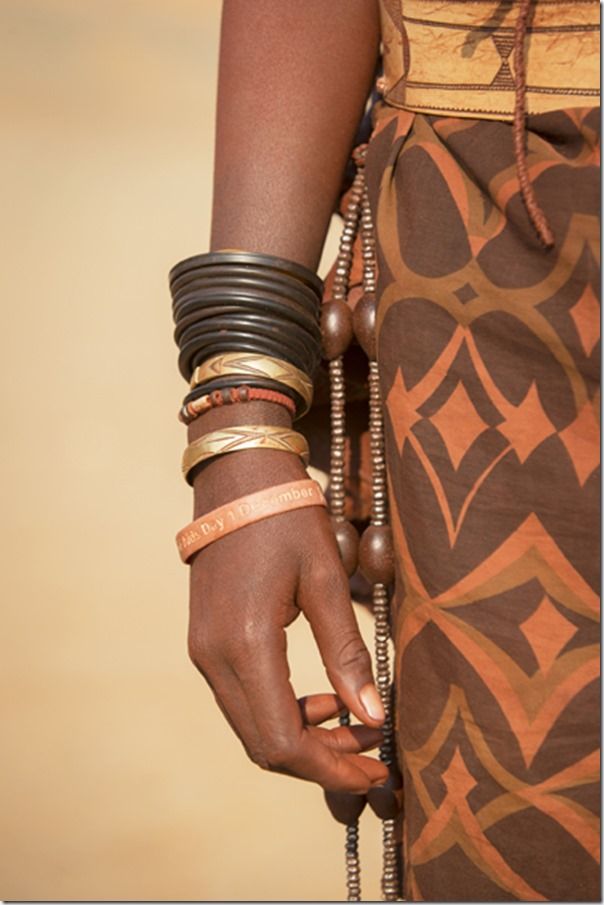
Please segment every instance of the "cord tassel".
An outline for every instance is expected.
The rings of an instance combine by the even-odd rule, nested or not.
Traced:
[[[519,10],[514,33],[515,89],[515,100],[513,130],[514,151],[517,175],[523,200],[529,217],[543,244],[550,249],[555,243],[554,236],[547,219],[538,202],[528,171],[526,153],[526,65],[524,47],[527,31],[528,16],[531,0],[519,0]]]

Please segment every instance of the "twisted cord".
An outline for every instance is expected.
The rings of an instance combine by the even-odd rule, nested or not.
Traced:
[[[524,47],[526,38],[528,18],[531,0],[519,0],[519,11],[515,26],[514,38],[515,98],[513,129],[513,139],[516,170],[522,197],[530,219],[543,244],[548,248],[553,246],[555,242],[552,230],[546,217],[537,200],[528,171],[526,153],[526,65]]]

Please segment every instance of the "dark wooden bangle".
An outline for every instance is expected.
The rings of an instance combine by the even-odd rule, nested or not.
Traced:
[[[226,306],[230,304],[246,309],[253,313],[264,312],[271,317],[284,319],[296,324],[320,341],[320,328],[318,318],[309,316],[285,301],[278,299],[270,299],[237,293],[214,292],[201,294],[190,299],[178,312],[175,318],[176,326],[175,336],[185,318],[189,319],[196,312],[202,313],[207,309],[221,305]]]
[[[174,332],[174,339],[178,345],[181,338],[190,327],[198,323],[203,323],[214,317],[227,317],[241,315],[258,314],[256,306],[244,306],[228,304],[211,304],[206,307],[190,313],[185,317],[179,320]],[[278,315],[270,314],[268,317],[271,324],[279,323],[281,319]],[[310,330],[305,332],[310,334]]]
[[[320,353],[317,341],[299,328],[284,321],[269,320],[263,315],[249,313],[210,318],[194,323],[183,332],[179,339],[179,345],[181,349],[190,342],[214,330],[224,330],[230,334],[243,332],[256,334],[260,337],[267,337],[281,343],[302,361],[306,361],[307,365],[302,370],[312,367]]]
[[[169,276],[170,286],[183,275],[215,264],[228,265],[235,267],[259,267],[264,269],[268,272],[274,271],[280,274],[284,274],[311,288],[319,299],[322,295],[323,285],[318,275],[306,267],[297,263],[276,256],[250,252],[212,252],[187,258],[175,265],[171,270]]]
[[[214,334],[219,334],[220,338],[243,336],[247,339],[257,337],[258,342],[272,344],[276,349],[282,346],[283,350],[300,362],[299,367],[303,371],[312,366],[317,357],[317,345],[310,337],[305,344],[300,338],[303,334],[295,335],[287,325],[270,325],[262,320],[257,321],[244,317],[210,318],[189,328],[183,336],[179,345],[181,352],[190,346],[196,341],[206,342],[205,338]]]
[[[183,299],[193,293],[201,289],[234,289],[244,293],[251,292],[288,299],[312,316],[316,313],[318,306],[315,295],[304,287],[295,286],[289,281],[277,279],[267,279],[247,273],[240,276],[233,276],[231,272],[222,268],[210,276],[198,277],[183,284],[178,290],[173,292],[173,309],[177,310]]]

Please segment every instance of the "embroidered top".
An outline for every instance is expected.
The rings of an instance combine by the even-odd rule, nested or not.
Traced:
[[[511,0],[380,0],[384,63],[384,76],[379,86],[387,104],[417,112],[496,119],[512,120],[514,113],[514,32],[520,4]],[[536,0],[531,4],[526,33],[526,111],[530,114],[577,106],[592,106],[599,103],[600,7],[598,0]]]

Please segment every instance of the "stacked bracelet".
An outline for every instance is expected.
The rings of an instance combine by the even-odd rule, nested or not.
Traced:
[[[200,386],[208,386],[214,381],[223,378],[246,378],[253,381],[257,380],[273,382],[278,385],[281,391],[293,390],[303,400],[303,408],[299,415],[304,414],[308,409],[312,400],[313,385],[307,374],[283,359],[267,356],[242,353],[226,353],[211,358],[195,369],[191,379],[191,385],[194,389]]]
[[[211,511],[194,521],[178,532],[176,540],[181,559],[186,562],[199,550],[233,531],[271,516],[296,509],[326,504],[321,488],[314,480],[306,479],[268,488],[239,499]]]
[[[253,388],[248,385],[237,387],[230,386],[225,390],[217,389],[183,405],[179,412],[179,420],[186,424],[190,423],[203,413],[214,407],[257,400],[272,402],[284,406],[293,417],[296,410],[295,402],[284,394],[271,390]]]
[[[171,271],[170,278],[175,326],[175,339],[180,349],[179,368],[185,378],[189,380],[195,368],[208,358],[223,352],[246,352],[284,359],[311,379],[320,359],[320,338],[319,315],[322,285],[318,277],[305,267],[273,256],[250,253],[223,252],[196,256],[181,262]]]
[[[303,435],[288,428],[265,425],[238,425],[210,432],[189,444],[183,455],[182,464],[182,471],[186,480],[191,484],[191,472],[197,465],[215,456],[247,449],[274,449],[293,453],[301,457],[304,463],[308,464],[309,450],[307,442]]]
[[[171,270],[170,279],[175,327],[174,336],[179,348],[179,368],[184,378],[191,381],[192,390],[184,399],[180,414],[183,420],[190,421],[212,404],[207,399],[213,392],[246,386],[250,389],[277,392],[291,401],[285,404],[290,411],[294,406],[294,417],[300,417],[308,411],[312,401],[312,379],[321,355],[321,338],[319,315],[322,292],[322,281],[307,268],[277,257],[253,253],[222,252],[195,256],[185,260]]]

